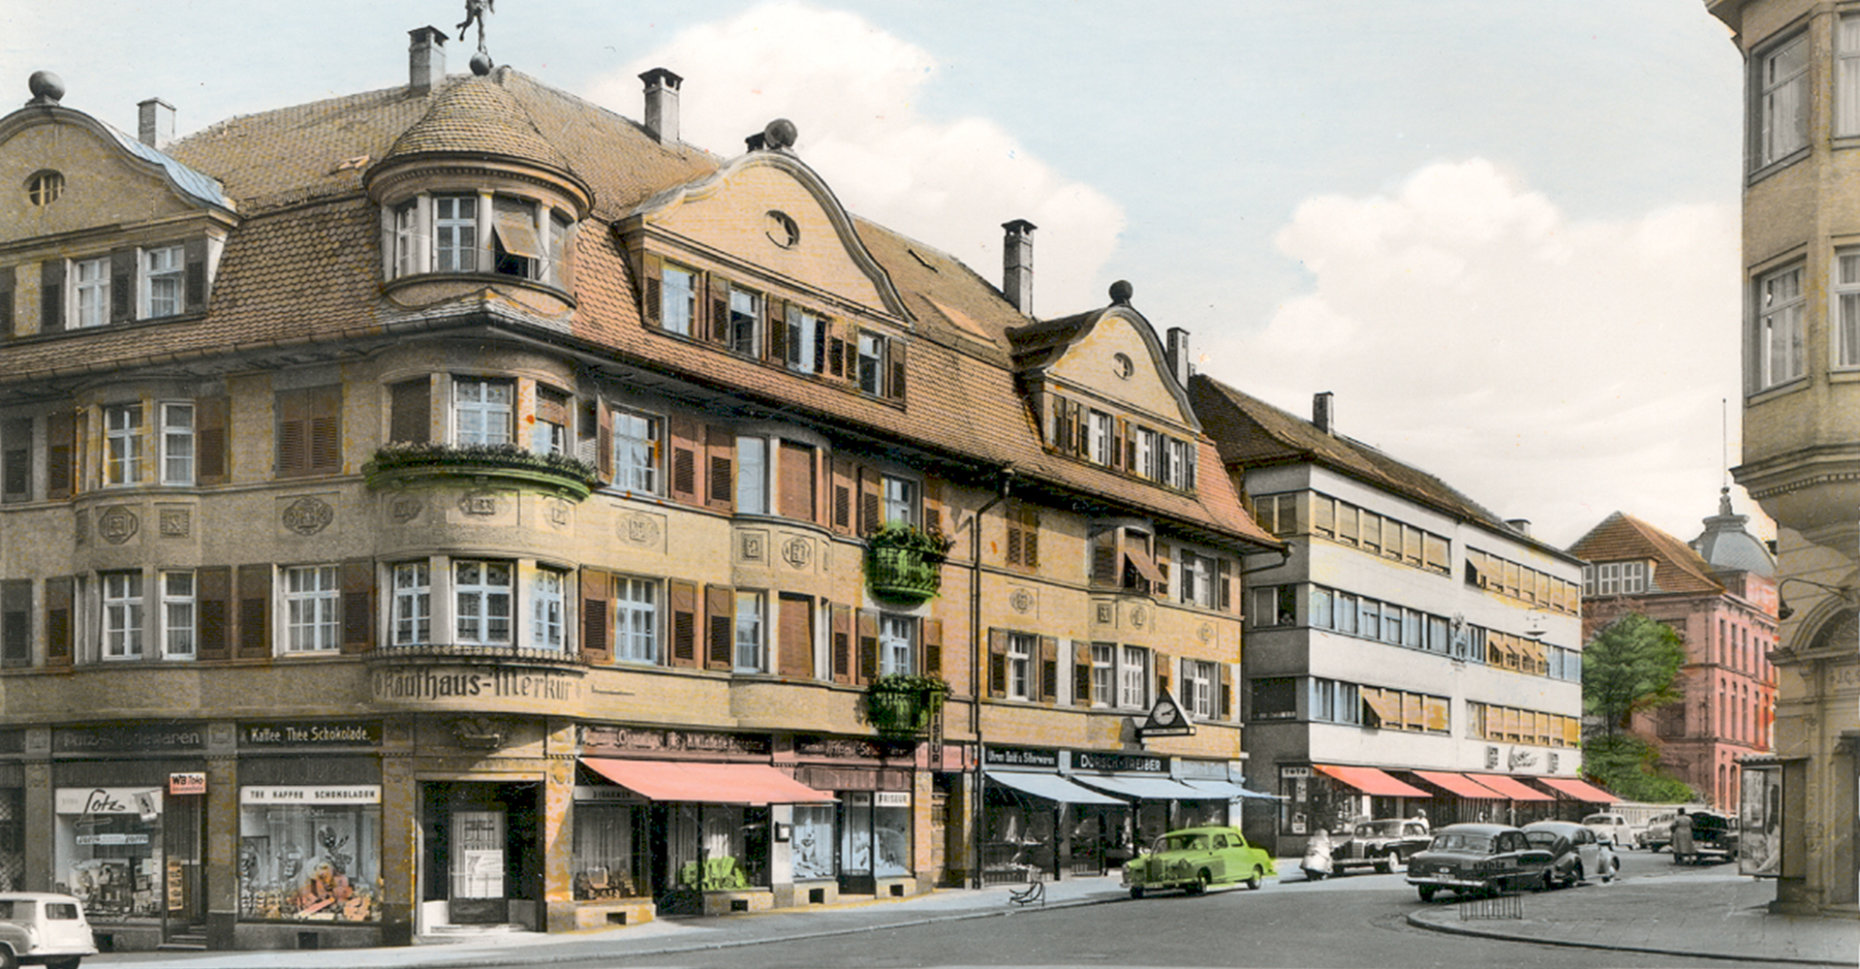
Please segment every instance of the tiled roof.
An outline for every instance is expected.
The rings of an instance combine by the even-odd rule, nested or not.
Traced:
[[[560,170],[568,170],[568,160],[540,134],[524,107],[492,76],[465,78],[440,89],[423,117],[399,136],[383,160],[428,154],[485,153],[540,164]],[[508,76],[508,69],[498,73]]]
[[[1712,567],[1683,541],[1636,517],[1617,511],[1611,514],[1570,547],[1570,553],[1587,561],[1595,563],[1652,559],[1654,563],[1653,580],[1655,593],[1723,593],[1726,587],[1711,578]]]

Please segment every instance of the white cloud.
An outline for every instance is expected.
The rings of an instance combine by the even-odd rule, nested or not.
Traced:
[[[923,87],[936,78],[936,61],[928,52],[881,30],[859,16],[788,1],[759,5],[730,20],[688,28],[666,45],[592,84],[592,99],[634,118],[640,112],[640,72],[660,65],[685,76],[680,103],[683,140],[727,156],[743,151],[743,139],[777,116],[790,118],[800,131],[795,152],[824,177],[852,211],[948,251],[998,284],[1002,222],[1022,217],[1036,224],[1036,312],[1057,313],[1104,302],[1091,288],[1125,224],[1123,208],[1098,190],[1068,178],[1026,152],[1002,127],[984,118],[931,119],[914,109]]]
[[[1642,516],[1685,539],[1697,534],[1698,519],[1713,513],[1720,474],[1720,399],[1738,400],[1738,216],[1733,206],[1675,206],[1628,219],[1572,219],[1514,175],[1483,159],[1435,163],[1416,172],[1390,196],[1312,198],[1301,204],[1275,240],[1283,253],[1302,262],[1314,277],[1310,291],[1285,301],[1263,330],[1212,340],[1211,359],[1238,362],[1211,373],[1302,416],[1314,391],[1335,391],[1340,430],[1437,475],[1504,516],[1532,518],[1540,537],[1565,545],[1614,509]]]

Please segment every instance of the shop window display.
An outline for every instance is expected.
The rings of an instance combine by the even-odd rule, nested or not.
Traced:
[[[795,881],[830,879],[837,876],[834,823],[835,808],[831,805],[796,805],[793,809],[793,822],[791,836],[791,855]]]
[[[17,891],[23,888],[24,861],[23,846],[23,790],[15,789],[0,789],[0,891]]]
[[[55,791],[57,890],[77,896],[92,920],[159,917],[162,913],[162,791],[156,787],[134,788],[60,788]]]
[[[643,805],[578,802],[574,809],[574,898],[581,901],[650,895],[648,857],[643,848],[648,842],[646,827],[649,812]]]
[[[1028,881],[1032,872],[1051,872],[1054,868],[1057,811],[1051,802],[1029,798],[999,786],[990,785],[985,796],[984,837],[982,844],[983,882],[991,884]]]
[[[380,919],[378,899],[381,888],[379,863],[380,815],[378,786],[365,785],[347,788],[313,788],[247,787],[241,789],[239,880],[239,917],[250,920],[373,922]]]
[[[842,860],[847,874],[869,874],[875,877],[894,877],[911,874],[911,824],[910,795],[906,792],[847,792],[841,796],[846,809],[842,836]]]

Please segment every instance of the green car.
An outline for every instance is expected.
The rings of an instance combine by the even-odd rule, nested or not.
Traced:
[[[1227,826],[1189,828],[1168,832],[1159,838],[1150,852],[1140,854],[1124,865],[1123,882],[1133,898],[1141,898],[1147,891],[1179,888],[1198,895],[1212,885],[1244,882],[1249,889],[1258,889],[1266,875],[1277,875],[1273,860],[1267,852],[1248,844],[1238,828]]]

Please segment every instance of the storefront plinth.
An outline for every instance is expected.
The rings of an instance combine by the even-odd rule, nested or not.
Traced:
[[[323,925],[302,922],[258,924],[248,922],[239,926],[236,939],[236,948],[241,950],[272,951],[360,948],[375,947],[384,944],[384,927]]]
[[[549,907],[549,924],[552,931],[562,928],[586,930],[646,924],[657,918],[657,907],[651,898],[626,898],[596,902],[562,903],[550,902]]]
[[[842,896],[838,881],[826,880],[797,882],[790,885],[775,887],[775,903],[778,908],[793,908],[837,904]]]
[[[209,950],[228,950],[236,947],[237,933],[237,911],[209,911],[206,921],[206,943]]]
[[[162,929],[159,923],[118,922],[100,923],[92,922],[93,935],[100,951],[154,951],[163,942]]]
[[[774,891],[766,889],[759,890],[703,892],[703,915],[708,917],[771,911],[775,908]]]

